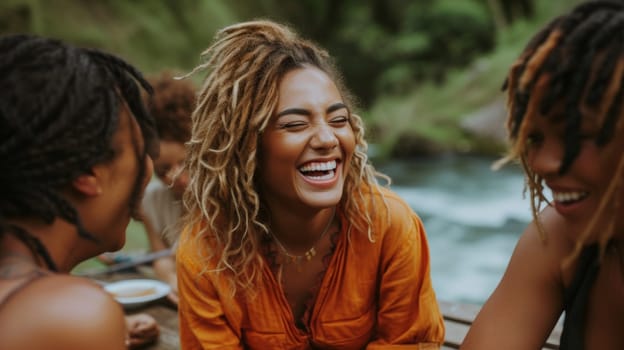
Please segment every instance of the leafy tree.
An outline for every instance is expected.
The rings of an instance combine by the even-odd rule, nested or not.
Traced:
[[[365,106],[370,105],[380,93],[393,93],[407,91],[427,79],[443,81],[449,69],[463,66],[479,53],[490,49],[494,40],[492,17],[484,0],[300,0],[296,1],[276,0],[133,0],[58,0],[52,1],[32,0],[6,0],[0,4],[0,32],[28,32],[61,38],[79,45],[100,47],[122,55],[148,73],[167,68],[189,69],[199,62],[199,53],[208,46],[217,29],[239,21],[257,18],[268,18],[287,22],[305,35],[325,46],[335,56],[348,84]]]

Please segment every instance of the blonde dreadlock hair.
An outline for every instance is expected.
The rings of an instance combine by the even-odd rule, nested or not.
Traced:
[[[277,107],[279,82],[287,72],[300,67],[315,67],[329,75],[339,88],[347,105],[351,107],[353,102],[327,53],[312,43],[301,38],[288,27],[270,21],[260,20],[232,25],[219,31],[212,45],[203,52],[204,63],[195,68],[191,74],[200,70],[208,71],[198,96],[198,104],[192,116],[192,136],[188,146],[188,159],[187,164],[190,180],[189,189],[183,198],[188,211],[184,223],[190,227],[200,226],[197,243],[209,246],[207,260],[214,259],[218,262],[215,271],[228,272],[233,294],[238,288],[248,291],[262,280],[261,268],[263,263],[260,252],[262,236],[269,233],[267,209],[263,206],[256,177],[259,141]],[[372,220],[367,211],[360,208],[363,198],[362,188],[377,187],[376,176],[381,176],[368,163],[362,118],[351,113],[350,123],[354,133],[357,146],[348,171],[340,205],[354,226],[368,234],[370,241],[374,240],[371,225]]]
[[[507,90],[507,101],[508,113],[507,127],[511,141],[511,151],[503,161],[515,158],[520,160],[527,176],[527,188],[530,194],[532,212],[544,240],[544,229],[539,225],[538,214],[546,200],[543,191],[543,179],[530,168],[526,159],[527,139],[532,120],[538,115],[548,116],[555,106],[561,107],[565,120],[564,153],[559,173],[565,173],[578,156],[581,146],[581,128],[583,118],[597,118],[596,123],[600,128],[594,142],[599,146],[604,146],[615,138],[621,137],[624,127],[622,115],[622,105],[624,70],[624,1],[592,1],[577,6],[569,14],[556,18],[533,38],[512,67],[503,88]],[[620,190],[624,171],[624,152],[618,162],[616,170],[597,211],[577,242],[575,249],[569,260],[576,258],[598,223],[598,218],[605,213],[608,203],[613,203],[619,208],[616,195]],[[602,252],[613,234],[616,217],[615,213],[606,230],[600,233],[599,240]]]

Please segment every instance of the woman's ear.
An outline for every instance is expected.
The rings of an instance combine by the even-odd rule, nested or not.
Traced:
[[[99,181],[97,177],[93,174],[83,174],[74,179],[72,182],[73,187],[79,192],[87,196],[96,196],[102,193],[102,189]]]

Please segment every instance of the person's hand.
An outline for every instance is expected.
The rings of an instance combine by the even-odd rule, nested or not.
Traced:
[[[167,298],[173,303],[177,306],[179,301],[178,291],[177,282],[177,278],[175,274],[174,275],[169,277],[167,281],[171,288],[171,292],[168,294]]]
[[[127,346],[128,344],[129,349],[136,349],[153,342],[158,338],[160,332],[159,327],[156,321],[152,316],[143,313],[126,316],[126,322],[128,333]]]

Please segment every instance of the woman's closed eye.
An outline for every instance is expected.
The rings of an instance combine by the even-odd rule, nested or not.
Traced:
[[[288,121],[290,122],[286,122],[278,124],[278,128],[283,129],[292,130],[296,130],[301,129],[305,127],[309,124],[307,121]]]
[[[301,130],[311,125],[310,121],[298,120],[290,121],[284,122],[277,124],[278,128],[293,131]],[[349,120],[349,116],[336,116],[331,118],[326,122],[330,125],[334,127],[342,127],[348,124]]]
[[[329,122],[331,125],[340,127],[348,124],[350,118],[348,117],[350,116],[335,116],[337,117],[332,117]]]

